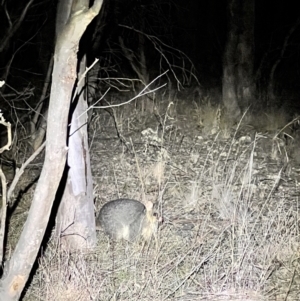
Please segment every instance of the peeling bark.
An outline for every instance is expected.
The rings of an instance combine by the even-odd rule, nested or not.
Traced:
[[[72,117],[69,141],[68,163],[69,169],[67,181],[62,200],[58,212],[56,230],[57,236],[60,236],[61,243],[64,248],[72,250],[93,247],[96,245],[96,235],[93,196],[93,190],[87,130],[87,100],[84,99],[84,93],[81,93],[78,98],[78,102]],[[86,65],[85,56],[80,65],[80,76],[84,73]],[[84,83],[79,87],[79,91],[83,91]]]

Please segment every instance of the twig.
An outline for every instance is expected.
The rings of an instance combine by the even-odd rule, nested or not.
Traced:
[[[7,207],[7,200],[6,196],[7,190],[6,178],[1,168],[0,169],[0,175],[2,187],[2,207],[0,211],[1,213],[1,217],[0,236],[0,264],[2,265],[3,256],[4,244],[5,227],[6,223]]]
[[[134,97],[131,99],[125,102],[120,104],[116,104],[107,106],[102,106],[98,107],[93,105],[92,107],[95,108],[105,109],[115,107],[119,107],[127,104],[138,98],[148,94],[156,91],[160,89],[165,86],[166,86],[166,83],[152,90],[148,91],[146,91],[150,85],[156,81],[156,80],[164,75],[168,72],[168,70],[158,76],[154,79],[143,89]]]
[[[46,144],[46,140],[31,156],[27,159],[25,163],[23,163],[20,169],[17,169],[16,173],[12,182],[8,190],[7,196],[8,204],[10,201],[10,199],[13,192],[17,183],[18,183],[19,179],[24,172],[25,168],[37,157],[44,148]]]
[[[0,175],[2,187],[2,213],[0,209],[0,213],[1,217],[0,240],[0,264],[2,264],[3,256],[4,244],[5,230],[7,211],[7,186],[5,174],[3,172],[1,168],[0,169]],[[4,125],[6,128],[8,137],[8,141],[7,144],[0,149],[0,153],[1,153],[6,150],[9,150],[11,145],[11,125],[8,121],[7,123],[5,119],[3,116],[0,109],[0,124]]]
[[[11,145],[12,140],[11,131],[11,126],[10,122],[6,122],[6,121],[3,116],[1,112],[0,113],[0,124],[1,124],[7,128],[7,136],[8,140],[6,145],[5,145],[1,148],[0,149],[0,153],[1,153],[6,150],[9,150]]]
[[[72,102],[73,101],[74,101],[75,98],[78,94],[78,90],[80,86],[79,85],[81,82],[86,76],[86,75],[94,66],[99,60],[100,59],[95,59],[93,63],[88,68],[87,67],[85,71],[81,76],[78,81],[75,92],[73,96]]]

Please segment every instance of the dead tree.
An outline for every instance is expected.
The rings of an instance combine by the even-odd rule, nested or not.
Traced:
[[[95,246],[96,242],[96,234],[94,213],[93,190],[92,178],[90,162],[87,127],[87,112],[88,106],[84,91],[85,87],[84,77],[86,76],[86,61],[85,55],[80,63],[79,76],[80,82],[78,86],[78,95],[75,95],[76,107],[72,115],[72,118],[69,137],[68,168],[68,174],[66,184],[61,202],[58,210],[56,228],[56,234],[60,239],[61,245],[65,248],[73,250]]]

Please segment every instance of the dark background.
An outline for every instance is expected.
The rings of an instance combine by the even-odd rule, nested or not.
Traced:
[[[203,90],[208,91],[215,89],[221,89],[222,61],[227,34],[228,22],[226,7],[228,1],[210,0],[142,1],[127,1],[105,0],[100,14],[90,26],[81,44],[81,50],[89,53],[90,62],[96,56],[107,66],[113,66],[107,75],[135,77],[134,72],[122,54],[118,42],[118,36],[123,37],[127,47],[135,52],[139,46],[135,32],[119,25],[125,25],[140,30],[149,35],[155,36],[162,42],[185,53],[191,60],[195,67],[195,72]],[[0,54],[0,79],[6,78],[6,87],[1,89],[0,106],[4,111],[13,104],[21,109],[28,108],[20,96],[18,100],[3,96],[15,92],[21,93],[26,89],[32,91],[32,95],[25,100],[32,106],[39,98],[49,63],[54,50],[54,36],[56,9],[56,1],[34,1],[21,25],[13,34],[7,46]],[[255,3],[255,71],[262,66],[262,76],[259,84],[264,85],[275,61],[280,57],[285,37],[300,15],[297,1],[274,1],[262,0]],[[286,50],[275,73],[276,85],[277,104],[292,104],[297,107],[299,102],[300,80],[299,68],[300,40],[300,28],[298,27],[289,40]],[[18,22],[21,13],[25,5],[24,1],[3,1],[0,11],[0,42],[9,34],[9,25],[5,10],[5,6],[12,23]],[[151,43],[147,42],[146,51],[150,79],[154,78],[162,71],[160,67],[160,57]],[[172,64],[180,64],[181,57],[172,57]],[[9,73],[5,77],[8,61],[10,65]],[[190,85],[197,85],[194,80]]]

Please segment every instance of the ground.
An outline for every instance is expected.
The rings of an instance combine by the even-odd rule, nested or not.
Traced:
[[[108,111],[95,108],[89,129],[92,171],[94,180],[95,212],[99,211],[102,205],[111,200],[123,197],[141,200],[145,197],[155,203],[155,207],[163,219],[157,235],[149,242],[128,243],[124,241],[113,243],[100,231],[97,248],[84,254],[66,254],[51,242],[40,262],[39,267],[23,300],[234,300],[297,300],[300,289],[299,245],[299,166],[297,133],[291,129],[295,123],[288,124],[292,119],[282,111],[255,113],[248,111],[238,123],[232,123],[221,107],[210,103],[208,99],[196,101],[177,95],[170,97],[159,96],[154,100],[137,100],[125,106]],[[23,208],[22,215],[25,220],[27,210],[20,201],[19,207]]]

